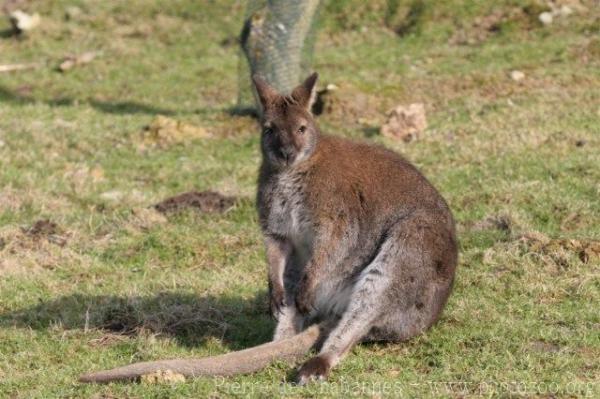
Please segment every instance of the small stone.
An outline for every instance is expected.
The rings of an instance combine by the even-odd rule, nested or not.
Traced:
[[[550,12],[542,12],[539,16],[538,18],[540,22],[544,25],[548,25],[552,24],[553,20],[553,14]]]
[[[121,200],[124,196],[123,192],[116,190],[111,190],[100,194],[100,197],[105,200],[113,201],[117,201]]]
[[[70,6],[65,9],[65,18],[68,20],[75,20],[79,18],[83,13],[82,9],[76,6]]]
[[[15,10],[9,14],[9,18],[14,30],[18,33],[23,33],[31,30],[35,28],[39,25],[41,21],[41,17],[38,13],[32,14],[28,14],[20,10]]]
[[[517,70],[513,70],[510,74],[511,79],[512,79],[517,82],[522,80],[525,78],[525,74],[521,71]]]
[[[0,148],[3,148],[6,144],[3,140],[0,139]]]

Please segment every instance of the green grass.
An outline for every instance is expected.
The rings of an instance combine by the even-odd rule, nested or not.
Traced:
[[[581,250],[564,243],[574,239],[579,246],[597,245],[600,238],[600,83],[599,10],[593,1],[582,2],[588,8],[543,27],[534,13],[546,7],[539,2],[451,0],[434,7],[432,2],[330,2],[323,8],[314,64],[323,84],[335,83],[348,112],[321,115],[319,122],[325,132],[382,143],[401,152],[421,168],[448,200],[457,220],[461,244],[461,256],[455,288],[441,321],[433,329],[407,343],[362,345],[354,349],[326,383],[302,388],[283,382],[293,377],[292,368],[279,363],[257,374],[226,379],[201,378],[176,385],[116,384],[101,386],[77,384],[78,374],[136,361],[181,356],[207,356],[269,341],[273,327],[267,308],[264,254],[254,206],[255,177],[260,157],[255,121],[228,113],[237,100],[237,47],[222,44],[239,33],[244,12],[243,2],[180,0],[167,3],[158,1],[56,1],[32,2],[31,8],[43,14],[43,25],[23,40],[0,34],[0,63],[43,62],[44,68],[0,75],[0,397],[142,397],[267,395],[390,396],[594,396],[600,394],[600,264],[597,254],[582,262]],[[189,211],[166,219],[144,209],[168,196],[191,190],[216,190],[239,198],[234,208],[221,215],[199,215]],[[420,139],[407,145],[373,135],[392,105],[419,101],[426,104],[429,127]],[[140,151],[138,135],[159,113],[206,128],[214,136],[160,149]],[[91,63],[62,74],[54,69],[65,56],[92,50],[101,54]],[[56,222],[63,246],[53,237],[32,238],[22,231],[42,218]],[[481,18],[504,12],[497,29],[481,33]],[[65,21],[65,7],[75,4],[84,10],[79,18]],[[508,76],[516,68],[527,75],[517,83]],[[533,237],[537,234],[552,242],[541,247]],[[500,218],[508,221],[508,227],[492,222]],[[455,38],[475,38],[464,44]]]

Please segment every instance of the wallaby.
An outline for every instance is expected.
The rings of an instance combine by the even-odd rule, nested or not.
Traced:
[[[260,223],[265,239],[271,312],[277,320],[273,342],[216,357],[138,363],[112,370],[81,376],[81,382],[101,382],[133,378],[159,370],[169,370],[189,376],[249,373],[263,368],[276,359],[298,360],[313,347],[318,347],[318,353],[299,368],[297,381],[301,384],[326,378],[331,370],[356,343],[367,341],[404,341],[422,332],[438,319],[451,291],[458,255],[453,217],[444,199],[416,168],[397,154],[385,148],[321,134],[311,113],[317,77],[315,72],[287,96],[279,94],[260,77],[254,76],[255,89],[262,106],[262,126],[261,145],[263,160],[260,168],[257,201]]]

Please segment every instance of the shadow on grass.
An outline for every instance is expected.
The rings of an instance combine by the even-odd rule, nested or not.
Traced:
[[[58,326],[68,330],[79,329],[95,329],[126,335],[136,335],[143,331],[175,338],[181,345],[192,347],[200,345],[208,339],[213,338],[223,339],[230,349],[235,350],[257,345],[270,340],[274,325],[268,313],[265,292],[259,293],[255,298],[250,300],[231,296],[208,296],[200,297],[190,294],[182,294],[169,292],[151,296],[122,297],[118,296],[96,296],[81,294],[70,295],[11,312],[0,313],[0,328],[14,327],[43,330]]]
[[[362,128],[362,131],[365,137],[370,138],[377,136],[380,134],[380,130],[378,127],[374,126],[368,126],[370,127],[366,127]]]
[[[250,107],[234,106],[227,109],[228,114],[232,116],[246,116],[251,117],[257,119],[259,118],[259,113],[256,108]]]
[[[44,103],[52,107],[71,106],[81,103],[87,104],[100,111],[106,113],[123,115],[138,114],[144,114],[153,115],[160,114],[169,116],[176,113],[171,110],[137,102],[129,101],[101,101],[93,99],[82,99],[82,100],[65,97],[59,97],[51,99],[37,99],[27,95],[21,94],[17,91],[12,91],[4,86],[0,86],[0,103],[28,104],[31,103]]]
[[[5,30],[0,30],[0,39],[18,38],[18,37],[13,29],[3,29]]]
[[[174,111],[145,104],[136,102],[128,101],[115,102],[101,101],[91,99],[87,101],[91,106],[100,111],[105,113],[125,115],[126,114],[144,114],[153,115],[160,114],[169,116],[175,114]]]

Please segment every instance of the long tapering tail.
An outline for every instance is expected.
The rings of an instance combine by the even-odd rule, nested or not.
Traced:
[[[321,329],[319,325],[314,325],[292,337],[278,341],[267,343],[243,350],[222,355],[198,359],[177,359],[136,363],[129,365],[109,370],[85,374],[79,378],[79,382],[90,383],[105,383],[118,380],[132,380],[151,373],[169,370],[175,373],[184,375],[188,377],[207,376],[226,376],[251,373],[263,369],[275,360],[296,361],[314,346],[319,340]]]

